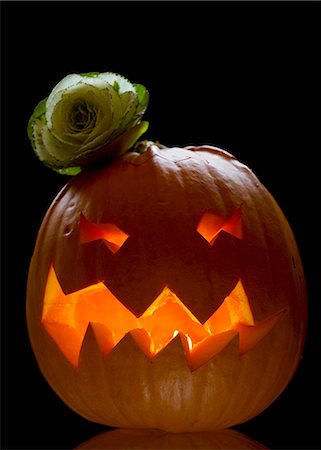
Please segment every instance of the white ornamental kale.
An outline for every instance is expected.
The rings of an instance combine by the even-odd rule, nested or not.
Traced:
[[[104,73],[93,72],[85,74],[71,74],[62,79],[53,89],[48,97],[40,102],[35,109],[29,121],[28,128],[28,136],[37,155],[42,162],[53,169],[62,173],[73,174],[77,173],[88,164],[101,158],[111,158],[127,151],[148,128],[148,122],[141,121],[149,100],[148,92],[141,84],[133,84],[121,75],[108,72]]]

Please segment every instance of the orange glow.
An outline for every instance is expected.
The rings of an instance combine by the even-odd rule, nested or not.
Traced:
[[[152,358],[168,344],[176,335],[180,334],[190,367],[194,370],[202,365],[222,350],[239,333],[240,354],[250,350],[269,333],[281,315],[282,311],[256,324],[255,325],[246,294],[240,281],[214,314],[203,325],[198,320],[172,291],[167,286],[142,315],[138,318],[127,309],[109,290],[102,282],[67,295],[63,293],[52,266],[49,272],[44,300],[42,322],[46,330],[69,361],[77,368],[81,348],[88,326],[91,322],[98,345],[103,355],[107,355],[126,334],[130,332],[137,344],[148,357]]]
[[[241,209],[239,208],[229,219],[223,218],[214,214],[210,212],[205,212],[198,223],[197,230],[212,246],[220,231],[224,231],[231,234],[240,239],[242,238],[242,230]]]
[[[85,216],[82,213],[80,216],[80,242],[83,243],[91,242],[96,240],[103,239],[110,250],[115,253],[120,249],[129,236],[115,225],[110,223],[104,224],[94,224],[87,220]]]

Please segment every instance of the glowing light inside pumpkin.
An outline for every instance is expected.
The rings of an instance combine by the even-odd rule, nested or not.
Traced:
[[[102,239],[110,250],[115,254],[125,242],[129,236],[114,224],[110,223],[97,224],[90,221],[81,212],[80,217],[80,243],[86,243],[101,239]],[[223,218],[217,215],[207,211],[203,214],[198,224],[197,229],[198,233],[202,235],[212,246],[220,231],[224,231],[242,240],[243,235],[242,230],[241,210],[239,207],[230,218]]]
[[[102,224],[95,224],[87,220],[85,216],[82,213],[80,216],[80,243],[84,243],[91,242],[95,240],[103,239],[109,249],[114,253],[118,251],[127,239],[129,236],[115,225],[110,223]]]
[[[224,231],[235,236],[241,240],[243,236],[242,229],[241,210],[239,207],[229,219],[223,218],[214,214],[210,212],[205,212],[202,216],[197,226],[197,230],[212,246],[215,240],[215,239],[220,231]]]
[[[201,324],[197,319],[173,292],[167,286],[141,316],[137,317],[128,310],[109,290],[102,282],[67,295],[62,290],[52,266],[49,272],[44,299],[42,322],[46,330],[69,361],[77,368],[82,345],[89,322],[92,325],[98,345],[103,355],[107,355],[129,331],[137,344],[148,357],[152,358],[160,351],[179,333],[183,344],[190,367],[194,370],[201,366],[222,350],[239,333],[240,354],[243,354],[252,348],[269,333],[283,312],[283,310],[258,323],[254,323],[247,296],[240,281],[221,305],[205,323]]]

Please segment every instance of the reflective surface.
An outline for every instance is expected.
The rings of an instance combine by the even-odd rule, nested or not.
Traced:
[[[141,430],[115,429],[95,436],[82,444],[76,447],[78,449],[94,450],[113,449],[129,449],[133,450],[144,449],[153,450],[155,449],[174,450],[202,449],[221,450],[265,449],[266,447],[245,435],[237,431],[230,429],[226,429],[213,432],[187,433],[168,433],[157,430]]]

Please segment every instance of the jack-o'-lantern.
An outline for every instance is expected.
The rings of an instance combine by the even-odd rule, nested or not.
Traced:
[[[292,377],[301,356],[306,327],[306,297],[304,277],[299,254],[291,229],[276,202],[248,167],[223,150],[209,146],[178,148],[167,148],[145,141],[143,152],[128,152],[103,167],[87,170],[73,178],[55,198],[42,224],[30,268],[28,284],[27,317],[31,342],[41,370],[51,386],[68,406],[90,420],[116,427],[155,428],[179,432],[217,429],[243,422],[260,413],[282,392]]]

